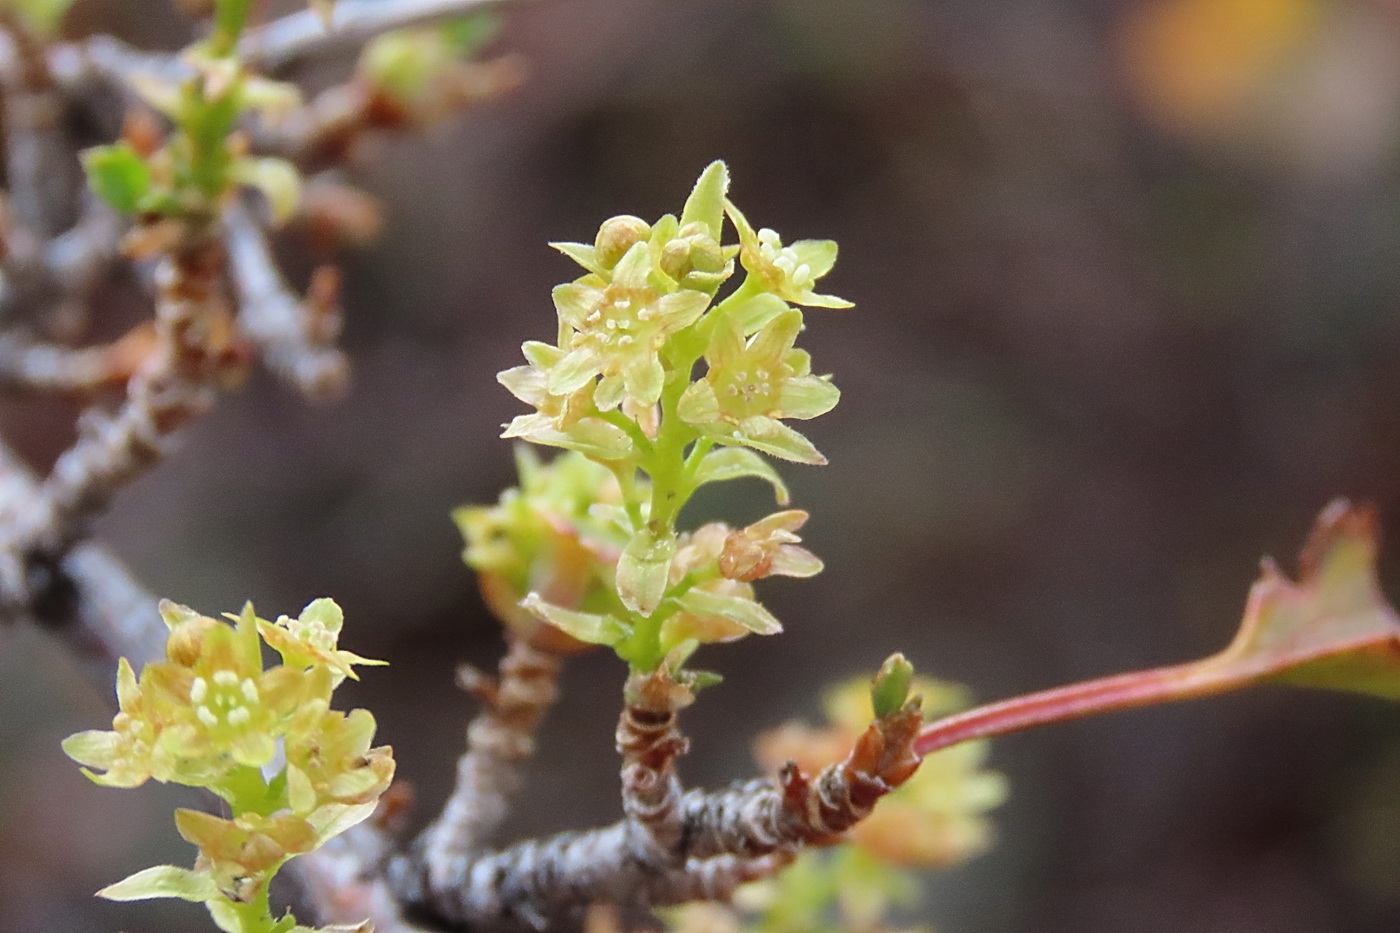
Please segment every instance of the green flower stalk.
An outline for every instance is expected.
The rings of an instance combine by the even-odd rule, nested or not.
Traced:
[[[581,641],[608,645],[638,673],[651,673],[664,664],[675,676],[699,644],[780,631],[782,626],[754,597],[752,582],[770,575],[810,576],[820,570],[820,561],[796,544],[805,512],[783,511],[739,531],[718,524],[687,533],[676,528],[683,506],[701,485],[748,476],[771,482],[780,504],[787,504],[786,488],[762,454],[812,465],[826,462],[815,446],[786,422],[814,418],[832,409],[840,397],[829,377],[813,375],[809,355],[794,345],[805,323],[798,305],[849,308],[850,303],[812,289],[833,266],[838,248],[831,241],[800,241],[785,248],[773,230],[755,231],[727,198],[728,174],[723,162],[714,162],[702,174],[679,216],[667,215],[652,223],[626,214],[603,223],[593,243],[555,243],[587,273],[553,290],[559,332],[554,345],[531,340],[523,345],[526,364],[500,373],[501,384],[536,410],[513,419],[503,436],[565,449],[607,470],[616,502],[594,502],[561,523],[576,538],[606,538],[616,549],[592,549],[590,574],[607,585],[587,603],[560,601],[533,584],[518,597],[517,607]],[[736,256],[743,276],[725,297],[718,294],[736,273]],[[576,460],[567,457],[544,469],[577,470]],[[726,217],[740,242],[725,244]]]
[[[268,883],[287,859],[310,851],[369,816],[394,777],[392,749],[371,746],[376,722],[366,709],[342,713],[329,708],[333,690],[359,665],[379,663],[336,648],[344,617],[335,602],[323,598],[308,605],[297,619],[259,620],[251,605],[225,623],[165,600],[160,611],[169,629],[165,661],[147,664],[138,677],[124,658],[119,663],[117,685],[119,708],[111,731],[88,731],[71,736],[62,746],[96,784],[134,788],[149,779],[206,788],[228,803],[228,818],[183,808],[175,813],[177,830],[200,850],[194,869],[158,865],[98,892],[115,901],[169,896],[204,903],[220,928],[230,933],[282,933],[296,925],[290,917],[274,920],[267,901]],[[261,656],[264,643],[280,654],[282,663],[265,670]]]

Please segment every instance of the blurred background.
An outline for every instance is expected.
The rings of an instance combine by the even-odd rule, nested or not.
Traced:
[[[378,139],[360,149],[356,180],[384,200],[387,227],[376,245],[347,257],[347,341],[356,385],[344,402],[317,410],[260,375],[186,435],[180,451],[123,494],[99,531],[153,591],[212,613],[253,601],[269,617],[331,594],[346,608],[348,648],[393,662],[344,692],[374,710],[426,815],[444,795],[471,706],[451,685],[457,662],[493,663],[501,643],[474,590],[448,510],[493,499],[512,479],[511,451],[497,427],[522,409],[493,379],[518,361],[521,340],[553,335],[549,288],[577,273],[546,241],[588,240],[607,215],[676,211],[705,163],[728,159],[736,200],[756,224],[842,244],[827,290],[856,301],[855,311],[811,311],[805,345],[845,393],[841,405],[807,431],[832,464],[784,469],[826,572],[814,581],[773,581],[760,591],[789,629],[782,637],[708,648],[703,662],[727,677],[686,719],[695,743],[683,775],[697,785],[752,774],[751,735],[793,716],[816,717],[819,690],[902,649],[925,671],[965,682],[983,700],[1209,653],[1229,640],[1262,553],[1290,562],[1317,511],[1336,494],[1374,501],[1393,529],[1400,514],[1400,2],[1377,0],[535,0],[500,6],[502,29],[488,51],[523,53],[532,71],[524,88],[420,137]],[[933,881],[919,916],[942,933],[1381,933],[1400,929],[1400,708],[1364,698],[1272,689],[1192,705],[1135,712],[997,740],[991,760],[1012,783],[993,851]],[[105,905],[90,892],[154,861],[188,861],[169,810],[192,799],[166,787],[123,793],[91,787],[57,747],[62,736],[108,723],[112,699],[39,632],[5,629],[0,645],[0,931],[187,930],[208,922],[193,906]],[[514,830],[530,834],[612,820],[617,808],[611,737],[622,671],[614,658],[587,656],[571,666]],[[109,30],[145,47],[177,47],[186,29],[164,0],[80,0],[74,30]],[[39,464],[69,442],[64,410],[22,402],[7,406],[3,423]],[[736,484],[694,505],[692,516],[751,520],[769,506],[759,485]],[[286,268],[301,283],[310,266],[289,238]],[[1382,578],[1400,594],[1400,565],[1391,549]],[[329,61],[302,76],[315,85],[345,65]]]

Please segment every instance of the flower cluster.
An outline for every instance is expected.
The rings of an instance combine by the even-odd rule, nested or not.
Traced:
[[[676,670],[700,643],[781,631],[780,623],[754,598],[752,582],[770,575],[809,576],[821,570],[820,561],[799,546],[796,531],[808,518],[802,511],[784,510],[739,531],[717,523],[687,533],[676,530],[677,516],[696,489],[707,483],[754,476],[772,484],[780,504],[787,505],[787,490],[762,453],[794,462],[825,463],[816,446],[786,422],[818,417],[836,405],[840,394],[828,377],[813,375],[809,355],[794,345],[804,325],[800,306],[849,307],[849,302],[813,291],[816,281],[831,270],[838,249],[831,241],[800,241],[786,247],[771,229],[755,230],[727,198],[728,176],[724,163],[713,162],[699,178],[679,217],[669,214],[652,223],[626,214],[603,223],[592,243],[553,244],[585,269],[586,274],[553,290],[559,330],[555,344],[531,341],[522,346],[527,363],[501,373],[499,379],[515,396],[536,409],[507,424],[504,435],[569,450],[551,469],[579,472],[582,457],[593,462],[613,501],[594,499],[569,517],[545,508],[551,518],[535,525],[553,528],[547,549],[523,531],[508,537],[536,555],[549,551],[548,570],[540,571],[520,554],[488,568],[482,530],[468,553],[498,613],[508,620],[522,610],[581,641],[608,644],[637,670],[651,671],[664,662]],[[594,566],[569,572],[596,585],[587,600],[558,583],[571,553],[588,555]],[[742,268],[742,282],[721,299],[718,292]],[[514,567],[511,587],[500,586],[499,572],[507,564]],[[726,218],[740,242],[725,244]],[[493,592],[510,594],[510,606],[498,605]],[[561,541],[579,542],[573,553]]]
[[[321,599],[309,604],[296,620],[283,615],[274,623],[257,617],[251,605],[223,622],[165,600],[159,608],[169,630],[165,660],[145,665],[139,679],[126,659],[120,660],[117,683],[118,711],[111,731],[88,731],[71,736],[62,746],[96,784],[132,788],[150,779],[207,788],[229,804],[230,818],[189,810],[176,811],[177,830],[201,851],[193,871],[164,865],[141,872],[101,892],[114,899],[172,896],[205,902],[223,929],[259,933],[266,924],[266,886],[283,861],[308,851],[369,816],[393,778],[394,762],[389,747],[371,747],[376,723],[367,710],[342,713],[329,707],[333,690],[345,677],[355,677],[352,665],[380,664],[336,647],[344,616],[333,600]],[[261,656],[264,642],[281,656],[282,663],[265,670]]]

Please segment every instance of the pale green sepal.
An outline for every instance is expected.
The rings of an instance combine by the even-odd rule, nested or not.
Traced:
[[[798,256],[800,262],[809,266],[813,278],[821,278],[830,272],[836,262],[838,251],[838,244],[831,240],[800,240],[793,243],[788,247]]]
[[[64,739],[61,744],[62,749],[67,756],[79,764],[88,767],[110,769],[118,759],[118,735],[114,731],[88,730],[70,736]],[[89,775],[96,783],[106,784],[101,778]]]
[[[522,345],[522,352],[529,363],[538,368],[547,369],[553,366],[565,355],[565,351],[553,345],[539,341],[525,341]]]
[[[825,414],[833,409],[840,400],[840,390],[825,378],[811,376],[796,376],[785,380],[778,392],[779,405],[783,417],[806,420]]]
[[[722,414],[717,397],[710,382],[702,380],[687,387],[678,402],[677,413],[681,419],[691,424],[700,425],[718,421]]]
[[[168,628],[173,629],[179,624],[199,617],[200,613],[188,607],[168,599],[161,599],[158,605],[158,611]]]
[[[216,926],[225,933],[245,933],[241,918],[232,904],[223,897],[204,902]]]
[[[694,476],[693,482],[696,487],[708,483],[726,481],[743,477],[753,477],[761,479],[772,485],[778,505],[787,505],[790,500],[789,491],[780,475],[766,460],[749,450],[731,447],[710,451],[701,461]]]
[[[668,531],[659,536],[647,527],[634,534],[622,553],[617,565],[615,578],[618,594],[627,608],[642,615],[650,615],[660,603],[668,583],[670,567],[677,548],[677,540],[674,532]]]
[[[550,246],[571,259],[587,270],[601,276],[606,276],[608,271],[598,261],[596,248],[589,244],[566,242],[551,242]]]
[[[595,418],[584,418],[564,431],[559,430],[549,416],[535,413],[517,416],[507,427],[501,436],[505,438],[519,438],[540,444],[574,450],[593,458],[606,461],[625,459],[634,453],[633,441],[622,429]]]
[[[739,596],[719,594],[695,588],[676,598],[675,602],[683,609],[699,616],[718,616],[729,620],[756,634],[770,635],[782,632],[782,625],[765,607],[753,600]]]
[[[530,593],[519,603],[521,607],[538,618],[580,641],[591,644],[614,645],[626,638],[629,633],[628,628],[612,616],[573,611],[548,603],[536,593]]]
[[[805,436],[776,420],[763,416],[757,416],[747,419],[739,425],[737,433],[731,437],[719,438],[730,443],[739,443],[784,459],[807,464],[825,465],[828,461]]]
[[[340,804],[328,804],[317,809],[305,817],[317,834],[317,848],[326,841],[361,823],[372,815],[378,804],[377,799],[365,803],[352,805]]]
[[[769,292],[763,292],[732,304],[722,303],[718,309],[733,320],[743,335],[748,336],[758,331],[779,315],[791,309],[781,297]]]
[[[712,237],[718,242],[721,238],[721,230],[724,214],[724,204],[730,180],[727,167],[722,160],[715,160],[702,172],[685,204],[680,220],[681,228],[694,221],[704,224]]]
[[[219,897],[218,886],[211,875],[171,865],[159,865],[145,869],[99,891],[96,896],[115,901],[131,901],[155,898],[170,897],[195,902],[207,902]]]
[[[307,605],[300,614],[299,621],[305,624],[319,623],[328,633],[337,637],[343,628],[344,616],[342,608],[331,598],[318,598]]]
[[[311,812],[315,806],[317,798],[316,792],[309,778],[303,770],[293,765],[289,765],[286,772],[287,776],[287,794],[288,802],[294,813],[303,814]]]

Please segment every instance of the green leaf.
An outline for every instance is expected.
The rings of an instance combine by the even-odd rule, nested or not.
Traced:
[[[669,581],[669,570],[678,545],[674,532],[667,531],[659,535],[651,529],[644,527],[633,535],[623,551],[616,568],[615,580],[618,593],[627,608],[642,615],[650,615],[661,602]]]
[[[753,451],[734,447],[728,447],[710,451],[701,461],[693,478],[694,487],[698,487],[707,483],[720,482],[746,477],[759,478],[771,484],[774,491],[775,499],[779,505],[787,505],[790,500],[789,491],[781,477],[771,464]]]
[[[727,619],[756,634],[769,635],[780,633],[782,629],[781,623],[761,604],[746,597],[714,593],[696,588],[676,598],[675,602],[682,608],[698,616],[716,616]]]
[[[128,144],[122,142],[87,150],[83,154],[82,159],[91,189],[118,212],[126,214],[134,213],[152,186],[152,175],[149,166]]]
[[[702,223],[717,242],[721,239],[725,197],[729,186],[729,174],[724,161],[715,160],[702,172],[685,204],[680,221],[681,227],[694,222]]]
[[[545,601],[536,593],[530,593],[519,605],[538,618],[580,641],[591,644],[616,645],[629,635],[629,629],[612,616],[568,610]]]
[[[176,898],[194,902],[207,902],[220,896],[217,885],[211,875],[169,865],[159,865],[138,872],[97,892],[97,896],[114,901],[130,901],[166,897]]]

